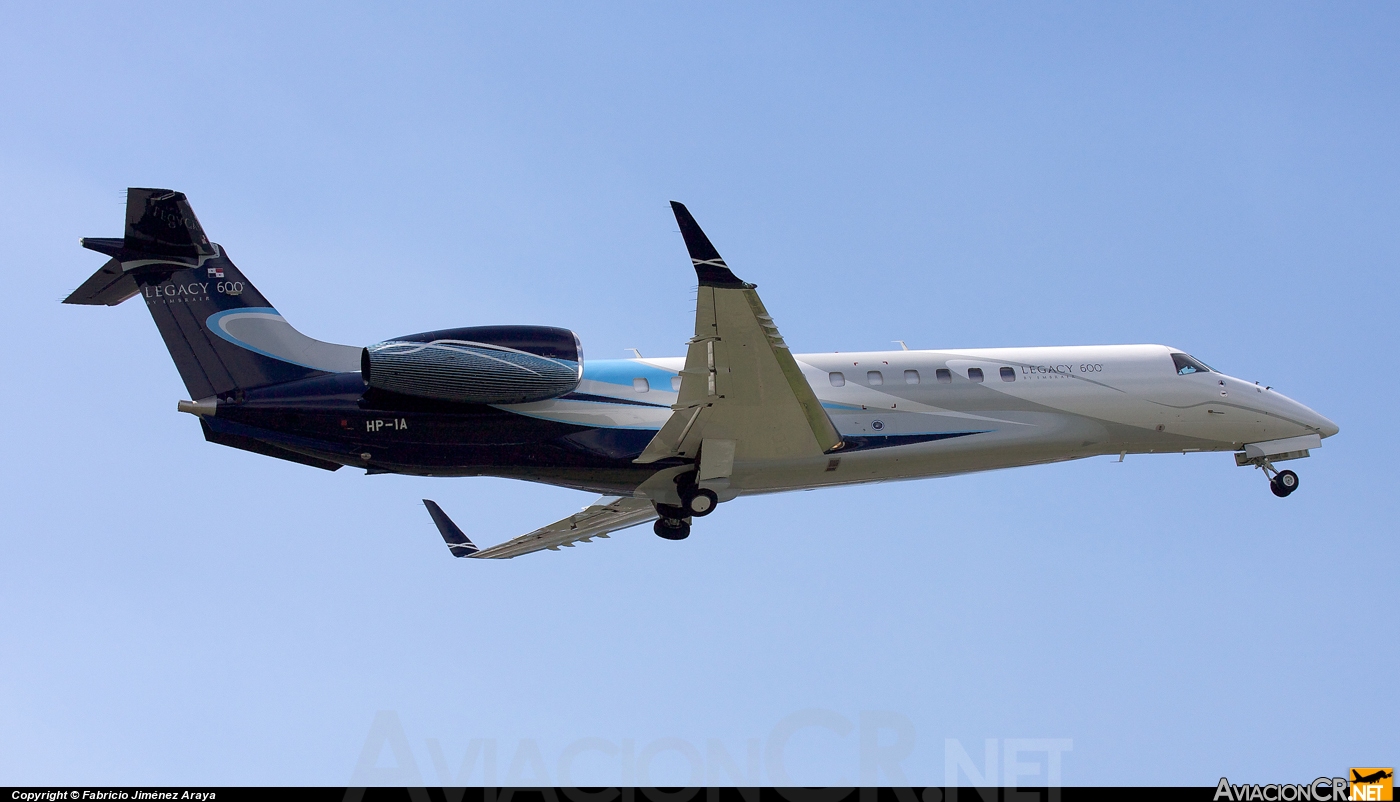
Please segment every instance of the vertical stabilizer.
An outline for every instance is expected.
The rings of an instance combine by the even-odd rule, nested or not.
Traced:
[[[83,238],[82,245],[112,258],[64,301],[71,304],[115,305],[139,294],[143,298],[193,399],[224,398],[243,390],[334,372],[358,372],[361,349],[313,340],[292,328],[231,261],[220,246],[209,241],[183,193],[166,189],[132,188],[128,190],[124,238]]]
[[[184,194],[164,189],[128,188],[124,246],[129,251],[158,256],[195,258],[215,255],[215,249],[208,239],[193,212]]]

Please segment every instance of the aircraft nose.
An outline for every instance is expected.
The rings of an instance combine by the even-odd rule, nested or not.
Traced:
[[[1316,421],[1312,424],[1317,427],[1322,437],[1326,438],[1337,434],[1340,430],[1338,426],[1329,419],[1320,415],[1316,415]]]
[[[1288,399],[1298,417],[1304,425],[1314,430],[1324,438],[1333,436],[1339,432],[1339,427],[1334,422],[1304,405],[1292,399]]]
[[[1315,432],[1325,439],[1339,433],[1340,428],[1336,423],[1296,400],[1273,391],[1265,393],[1261,396],[1256,396],[1262,404],[1261,411],[1280,415],[1299,424],[1309,431]],[[1263,388],[1267,391],[1272,388]]]

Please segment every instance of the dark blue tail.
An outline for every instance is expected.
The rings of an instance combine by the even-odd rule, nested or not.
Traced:
[[[228,398],[243,390],[334,372],[359,372],[361,349],[321,342],[302,335],[290,326],[229,259],[221,247],[207,239],[184,194],[165,189],[128,188],[124,238],[83,238],[82,247],[113,257],[65,300],[65,304],[116,305],[138,294],[144,299],[193,399]]]

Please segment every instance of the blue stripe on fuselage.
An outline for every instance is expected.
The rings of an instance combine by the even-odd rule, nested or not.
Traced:
[[[661,390],[670,390],[670,380],[679,374],[675,372],[634,360],[589,360],[584,363],[583,379],[588,380],[631,387],[635,378],[645,378],[655,388]]]

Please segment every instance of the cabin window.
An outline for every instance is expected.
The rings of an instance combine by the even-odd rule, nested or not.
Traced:
[[[904,370],[904,378],[907,385],[916,385],[920,383],[920,376],[918,370]]]
[[[680,376],[675,376],[671,378],[671,387],[673,392],[679,392],[681,385],[682,380]]]
[[[840,372],[831,372],[829,375],[829,379],[832,386],[837,387],[844,386],[845,382],[844,374]]]
[[[974,382],[983,382],[984,378],[982,369],[974,367],[975,368],[969,368],[968,373],[968,378]]]
[[[867,376],[868,384],[872,386],[878,386],[883,384],[883,377],[881,372],[877,370],[867,371]]]
[[[1188,355],[1181,353],[1172,353],[1171,356],[1176,368],[1176,372],[1180,375],[1188,375],[1196,373],[1207,373],[1212,371],[1202,363]]]
[[[950,370],[945,368],[936,369],[936,380],[943,383],[951,383],[952,379]]]
[[[648,392],[650,388],[649,381],[645,378],[638,377],[633,379],[633,386],[635,391],[640,393],[643,392]]]
[[[1016,378],[1014,369],[1010,367],[1000,367],[1000,373],[1001,379],[1006,382],[1014,382]]]

